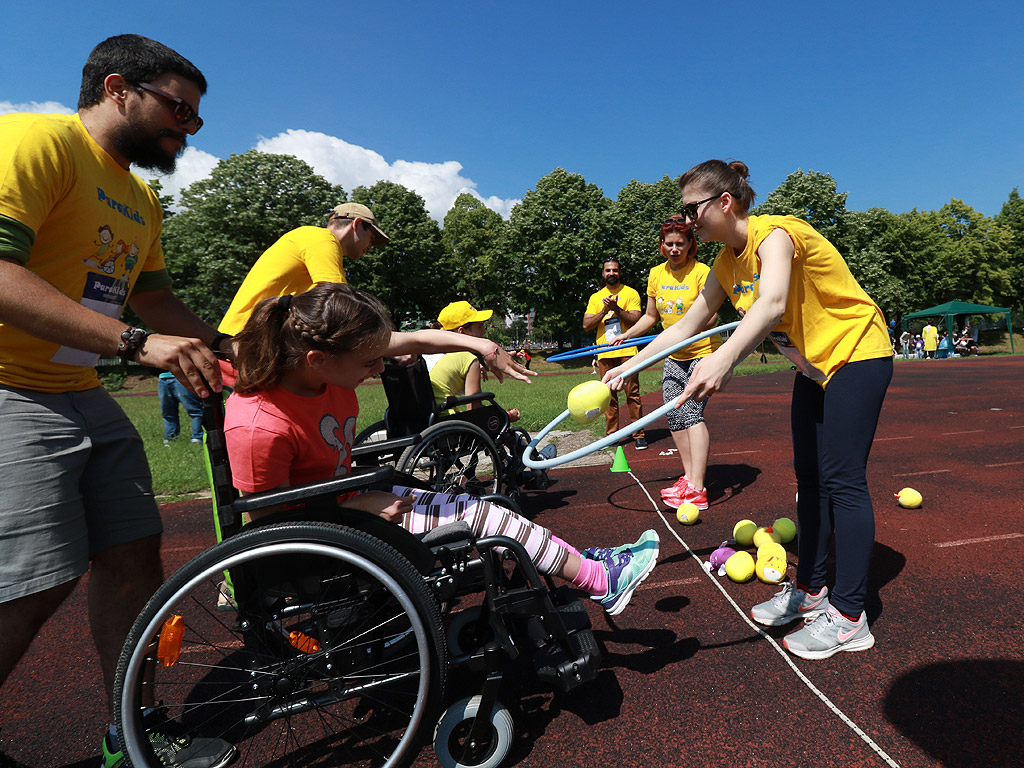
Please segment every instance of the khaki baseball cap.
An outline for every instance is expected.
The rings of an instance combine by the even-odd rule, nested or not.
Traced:
[[[377,224],[376,219],[373,213],[367,206],[353,202],[347,202],[337,206],[332,210],[331,218],[344,218],[349,219],[360,218],[372,227],[375,232],[374,243],[388,243],[390,239]]]
[[[452,331],[470,323],[485,321],[491,318],[494,310],[476,310],[468,301],[459,301],[448,304],[440,313],[437,319],[444,330]]]

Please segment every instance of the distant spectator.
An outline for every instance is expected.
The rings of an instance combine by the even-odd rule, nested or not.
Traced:
[[[931,359],[935,358],[935,352],[937,348],[938,336],[938,330],[929,320],[923,329],[921,334],[923,339],[925,356]]]
[[[203,438],[202,417],[202,404],[200,398],[177,380],[172,372],[163,372],[159,375],[158,393],[164,429],[163,436],[165,445],[176,439],[180,433],[179,404],[184,408],[191,420],[191,443],[201,443]]]
[[[903,359],[909,358],[910,345],[913,337],[909,330],[904,330],[900,337],[900,341],[902,352]]]

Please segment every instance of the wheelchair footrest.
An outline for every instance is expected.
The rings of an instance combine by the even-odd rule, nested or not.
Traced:
[[[599,670],[602,658],[596,640],[593,635],[589,618],[584,603],[575,599],[556,606],[557,614],[565,628],[567,633],[564,641],[554,638],[540,647],[534,657],[538,678],[552,689],[567,692],[578,686],[595,678]]]

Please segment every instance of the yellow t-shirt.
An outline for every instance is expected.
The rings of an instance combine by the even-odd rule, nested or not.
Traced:
[[[445,353],[430,370],[429,375],[436,403],[440,405],[448,396],[457,396],[464,393],[466,377],[471,366],[477,359],[474,353],[467,351]],[[447,413],[453,413],[455,409],[450,409]]]
[[[222,333],[235,335],[243,328],[255,306],[263,299],[308,291],[318,283],[329,282],[346,283],[342,249],[336,237],[325,227],[303,226],[286,233],[260,256],[250,270],[236,294],[218,329]]]
[[[138,177],[121,167],[94,141],[77,115],[15,113],[0,117],[0,214],[30,229],[36,236],[25,266],[74,301],[110,317],[119,317],[131,292],[170,287],[160,242],[162,210],[155,193]],[[13,326],[0,324],[0,382],[10,386],[45,392],[79,391],[100,385],[95,368],[99,355],[41,340]]]
[[[929,324],[922,329],[922,337],[925,351],[936,351],[938,344],[938,328]]]
[[[650,269],[647,288],[647,296],[654,299],[664,328],[668,328],[680,320],[692,305],[704,286],[710,270],[708,266],[692,258],[681,270],[672,270],[668,261]],[[671,355],[671,359],[682,362],[700,358],[712,353],[722,344],[719,336],[715,335],[681,348]]]
[[[604,297],[611,295],[617,295],[620,308],[629,311],[642,310],[639,293],[634,289],[619,282],[613,291],[607,286],[591,295],[584,313],[588,314],[597,314],[602,312]],[[596,340],[596,344],[600,345],[613,342],[616,337],[630,329],[631,325],[623,325],[613,311],[608,311],[599,323]],[[637,352],[637,347],[629,347],[599,353],[597,358],[621,357],[634,356]]]
[[[740,254],[727,246],[720,251],[713,265],[715,275],[735,307],[747,311],[757,298],[761,264],[757,251],[764,239],[775,229],[782,229],[790,236],[795,248],[786,310],[778,325],[771,331],[770,337],[781,353],[791,360],[797,368],[824,387],[833,374],[846,363],[892,356],[893,352],[882,312],[857,282],[840,254],[830,242],[806,222],[791,216],[750,216],[748,220],[748,242]]]

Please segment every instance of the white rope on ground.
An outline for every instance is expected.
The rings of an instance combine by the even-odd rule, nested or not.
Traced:
[[[630,468],[629,474],[645,494],[668,531],[672,534],[685,550],[698,564],[701,570],[719,590],[736,612],[750,628],[767,641],[810,691],[830,709],[848,727],[891,768],[900,768],[899,764],[894,760],[836,705],[805,676],[786,651],[769,635],[749,618],[712,574],[704,569],[702,560],[684,541],[676,529],[665,516],[660,506],[654,500]]]

